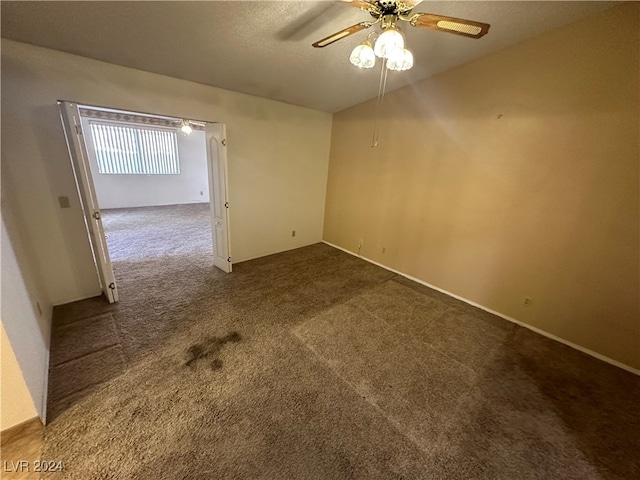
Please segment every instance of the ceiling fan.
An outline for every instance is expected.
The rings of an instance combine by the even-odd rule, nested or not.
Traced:
[[[373,49],[370,40],[371,35],[360,45],[355,48],[350,57],[351,63],[362,68],[372,68],[375,63],[375,56],[379,57],[386,61],[387,68],[391,70],[407,70],[413,66],[413,54],[404,47],[404,39],[399,30],[398,24],[405,21],[414,27],[421,27],[450,33],[476,39],[480,38],[488,33],[490,25],[485,23],[457,18],[426,13],[413,13],[412,10],[423,0],[341,0],[346,3],[367,12],[373,17],[373,21],[363,21],[335,33],[314,43],[313,47],[322,48],[374,25],[379,24],[383,32],[378,36]]]
[[[379,118],[387,83],[387,74],[389,70],[401,71],[410,69],[413,65],[413,54],[405,46],[403,37],[398,26],[399,22],[406,22],[415,27],[421,27],[478,39],[489,33],[490,24],[457,18],[426,13],[413,13],[413,9],[423,0],[341,0],[367,12],[373,17],[373,21],[364,21],[346,28],[314,43],[313,47],[322,48],[379,23],[383,33],[371,32],[366,40],[354,48],[350,56],[350,63],[361,68],[373,68],[377,57],[383,59],[375,114],[372,147],[378,147]],[[373,47],[371,41],[373,36],[378,36]]]

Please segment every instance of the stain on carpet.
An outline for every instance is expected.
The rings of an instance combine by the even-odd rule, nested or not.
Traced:
[[[230,342],[236,343],[241,341],[242,337],[238,332],[233,331],[222,337],[206,337],[205,340],[199,343],[195,343],[187,349],[187,360],[185,365],[193,368],[198,361],[206,359],[220,352],[220,351],[224,345]],[[218,370],[222,368],[223,364],[222,360],[215,358],[210,365],[212,370]]]

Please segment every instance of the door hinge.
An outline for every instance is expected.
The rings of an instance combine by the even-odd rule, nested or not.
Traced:
[[[225,202],[224,206],[228,209],[229,207],[229,202]]]
[[[95,212],[94,212],[92,216],[93,216],[94,219],[99,220],[100,220],[101,216],[100,217],[100,213],[101,212],[97,211]]]
[[[82,129],[80,125],[75,125],[75,130],[78,135],[82,135]]]
[[[109,284],[108,287],[109,289],[114,290],[116,289],[114,288],[116,288],[114,283],[113,282]]]
[[[227,259],[228,263],[231,263],[231,257],[228,257],[228,261]]]
[[[225,145],[226,147],[227,143],[226,139],[222,139],[222,140],[221,142],[224,147]]]

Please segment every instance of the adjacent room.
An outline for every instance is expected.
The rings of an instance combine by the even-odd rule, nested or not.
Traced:
[[[640,5],[636,2],[455,2],[354,0],[287,2],[2,2],[2,62],[1,415],[3,478],[96,479],[100,478],[429,479],[627,479],[640,477],[640,155]]]
[[[119,283],[122,276],[135,275],[154,275],[154,264],[165,261],[167,257],[186,257],[194,255],[210,263],[215,249],[212,242],[211,224],[210,188],[205,129],[202,122],[88,106],[79,106],[82,132],[86,147],[88,170],[95,195],[95,203],[100,214],[105,240],[103,249],[114,270],[115,283]],[[92,213],[85,210],[85,216]]]
[[[197,126],[188,120],[173,119],[127,112],[81,107],[83,133],[85,138],[91,175],[104,228],[109,257],[117,273],[120,265],[125,270],[132,262],[170,255],[193,254],[205,257],[212,254],[206,141],[202,124]],[[190,228],[179,223],[184,217],[191,220]]]

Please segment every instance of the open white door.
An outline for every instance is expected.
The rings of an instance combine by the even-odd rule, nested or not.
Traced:
[[[214,265],[225,272],[230,273],[232,269],[230,246],[228,189],[227,184],[227,166],[226,133],[225,124],[207,123],[205,129],[206,134],[211,210],[211,218],[213,241]]]
[[[118,296],[116,284],[108,251],[98,204],[90,169],[86,146],[83,136],[82,126],[79,111],[77,104],[69,102],[59,102],[60,112],[80,200],[95,262],[102,290],[109,302],[113,303],[118,301]]]

